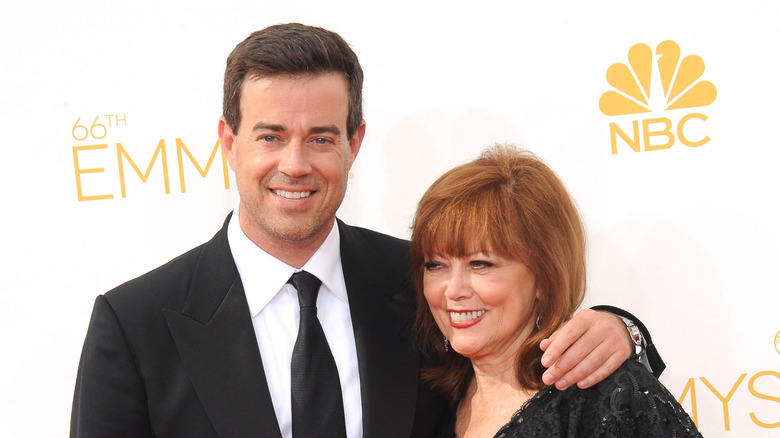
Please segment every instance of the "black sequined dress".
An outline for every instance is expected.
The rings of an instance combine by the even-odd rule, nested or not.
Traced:
[[[497,432],[494,438],[565,437],[602,437],[607,438],[642,437],[701,437],[694,423],[669,391],[640,363],[630,359],[605,380],[593,387],[584,390],[573,387],[563,391],[552,388],[546,388],[535,395]],[[454,438],[455,416],[453,412],[439,438]]]

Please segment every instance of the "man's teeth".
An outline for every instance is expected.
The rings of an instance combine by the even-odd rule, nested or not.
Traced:
[[[312,192],[310,191],[294,192],[282,190],[275,190],[274,192],[278,195],[290,199],[296,199],[305,198],[311,195]]]
[[[464,322],[472,320],[477,318],[481,316],[485,313],[485,310],[480,310],[478,311],[462,312],[458,312],[450,311],[450,317],[452,321],[457,322]]]

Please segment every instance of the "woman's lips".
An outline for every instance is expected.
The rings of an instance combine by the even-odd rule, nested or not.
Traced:
[[[449,310],[450,322],[452,327],[457,328],[465,328],[470,327],[480,322],[486,312],[485,310],[477,310],[463,311]]]

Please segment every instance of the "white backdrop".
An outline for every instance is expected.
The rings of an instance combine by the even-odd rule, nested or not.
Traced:
[[[578,202],[590,233],[589,304],[610,303],[631,310],[648,325],[669,367],[661,379],[709,437],[775,437],[780,429],[780,349],[778,223],[780,83],[780,4],[772,1],[538,2],[390,2],[380,5],[343,1],[152,1],[118,2],[33,0],[29,2],[3,2],[0,24],[0,121],[5,145],[0,166],[3,200],[0,330],[3,357],[0,378],[0,435],[11,437],[67,436],[72,393],[80,351],[95,296],[210,238],[237,200],[230,175],[226,190],[221,155],[216,155],[204,179],[186,153],[203,169],[216,143],[224,60],[233,47],[252,31],[279,22],[298,21],[335,30],[351,43],[364,65],[367,132],[340,217],[349,222],[405,238],[417,199],[441,171],[470,159],[494,141],[512,141],[535,151],[559,173]],[[692,108],[665,110],[660,77],[653,58],[647,114],[606,115],[598,107],[602,94],[615,89],[606,80],[610,65],[627,62],[630,47],[643,43],[653,50],[663,41],[674,41],[684,57],[696,54],[703,62],[703,73],[693,82],[709,81],[718,92],[714,101]],[[710,138],[698,148],[684,143]]]

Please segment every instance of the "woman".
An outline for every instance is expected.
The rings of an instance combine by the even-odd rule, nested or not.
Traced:
[[[585,288],[585,240],[582,222],[560,179],[534,155],[508,146],[497,146],[484,152],[479,159],[448,171],[433,184],[420,201],[412,229],[412,271],[417,293],[417,327],[423,350],[436,365],[425,370],[423,376],[455,406],[451,420],[443,427],[442,437],[552,437],[700,436],[695,426],[670,393],[638,362],[629,360],[609,377],[592,388],[561,391],[543,384],[540,343],[571,317],[583,300]]]

